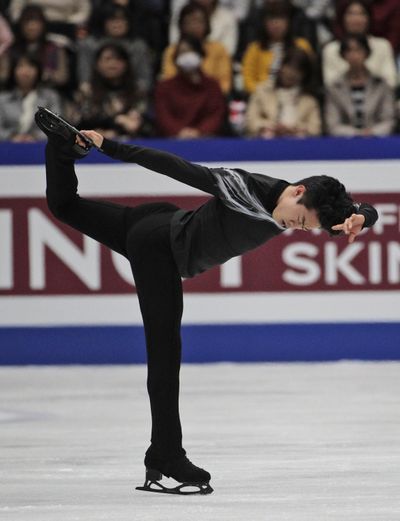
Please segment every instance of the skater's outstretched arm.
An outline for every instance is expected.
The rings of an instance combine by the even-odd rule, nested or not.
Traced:
[[[216,186],[215,179],[209,168],[189,162],[173,154],[150,148],[120,143],[103,138],[99,133],[92,131],[83,131],[81,132],[91,138],[94,142],[106,155],[124,162],[132,162],[156,172],[160,173],[198,189],[215,196],[219,194],[218,186]]]

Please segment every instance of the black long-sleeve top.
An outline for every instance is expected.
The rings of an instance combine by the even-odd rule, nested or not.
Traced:
[[[150,148],[124,144],[104,139],[102,149],[104,153],[115,159],[134,163],[177,180],[215,196],[195,210],[177,210],[171,220],[171,246],[181,277],[191,277],[259,246],[284,230],[272,217],[272,213],[282,192],[290,183],[265,175],[250,173],[240,169],[211,168],[191,163],[175,155]],[[354,213],[359,213],[365,216],[364,227],[372,226],[377,220],[377,211],[368,204],[354,205]]]

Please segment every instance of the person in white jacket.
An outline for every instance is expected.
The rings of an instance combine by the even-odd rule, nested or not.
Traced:
[[[366,66],[370,73],[379,78],[384,79],[389,86],[394,88],[397,84],[397,73],[394,55],[392,47],[390,43],[387,39],[373,36],[368,33],[371,19],[371,16],[368,4],[365,0],[348,0],[344,5],[342,10],[338,14],[340,24],[343,34],[359,34],[367,36],[370,53],[366,62]],[[325,45],[322,51],[322,65],[323,79],[325,86],[330,86],[339,78],[349,70],[349,65],[343,58],[340,53],[340,40],[334,40]]]

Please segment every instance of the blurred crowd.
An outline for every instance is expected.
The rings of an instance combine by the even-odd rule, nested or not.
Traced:
[[[96,129],[110,138],[160,137],[195,138],[215,136],[237,136],[269,138],[289,136],[300,137],[325,135],[340,136],[385,136],[399,131],[400,0],[63,0],[0,0],[0,141],[29,142],[45,138],[33,122],[37,105],[44,106],[62,115],[80,128]]]

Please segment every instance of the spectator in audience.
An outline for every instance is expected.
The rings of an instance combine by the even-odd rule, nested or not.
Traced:
[[[14,37],[10,27],[5,17],[0,13],[0,58],[12,43],[13,43]]]
[[[38,105],[45,106],[51,110],[61,113],[61,104],[59,96],[56,91],[42,86],[40,82],[41,74],[41,65],[35,56],[27,54],[18,56],[12,66],[12,71],[9,82],[9,90],[0,94],[0,140],[9,140],[15,142],[31,142],[45,139],[45,136],[37,126],[34,120],[34,116]]]
[[[327,88],[325,104],[325,120],[328,134],[336,136],[382,136],[390,134],[393,130],[395,122],[394,111],[394,95],[392,90],[383,79],[372,75],[367,66],[368,57],[371,51],[366,35],[359,34],[346,36],[341,43],[340,50],[341,55],[348,65],[348,71],[331,86]]]
[[[297,35],[301,35],[307,38],[313,46],[313,48],[317,51],[325,44],[331,40],[333,36],[332,31],[332,23],[335,13],[334,4],[334,0],[292,0],[292,5],[303,12],[305,20],[309,21],[307,25],[309,33],[307,35],[300,32],[296,33]]]
[[[60,89],[66,85],[69,79],[69,62],[67,52],[62,46],[51,40],[47,30],[47,22],[41,7],[34,5],[28,5],[23,10],[16,26],[15,37],[15,42],[0,59],[0,77],[4,81],[8,76],[10,69],[10,64],[17,56],[27,54],[35,55],[41,63],[41,69],[42,73],[41,82],[50,87]]]
[[[313,86],[314,68],[313,61],[306,52],[299,48],[293,47],[287,51],[284,57],[274,85],[267,81],[262,82],[250,97],[246,116],[247,130],[249,135],[258,137],[269,138],[289,136],[294,137],[316,136],[321,134],[321,118],[318,100],[313,95]]]
[[[139,94],[135,86],[135,80],[128,54],[122,46],[113,43],[109,43],[102,46],[96,53],[90,81],[84,91],[78,91],[76,98],[76,113],[73,118],[80,127],[94,129],[111,138],[118,136],[130,137],[141,135],[145,132],[146,122],[145,118],[146,102],[143,96]]]
[[[204,49],[202,43],[195,38],[186,36],[182,38],[176,47],[174,59],[178,72],[174,77],[159,82],[155,91],[155,107],[157,127],[162,136],[184,138],[194,138],[218,135],[221,129],[226,109],[224,97],[217,81],[204,74],[201,69],[201,63],[204,56]]]
[[[85,88],[89,80],[93,64],[95,54],[98,49],[108,43],[115,43],[124,47],[130,58],[132,68],[135,72],[135,85],[137,92],[146,95],[149,91],[151,87],[153,78],[152,57],[149,49],[146,43],[140,38],[136,37],[132,29],[133,21],[131,17],[131,13],[127,8],[113,4],[109,5],[102,10],[102,17],[99,22],[98,36],[89,36],[80,42],[78,46],[78,80],[81,88]]]
[[[254,0],[219,0],[218,4],[222,7],[231,11],[234,15],[236,19],[240,22],[244,21],[248,15],[251,6],[254,2]],[[175,17],[177,19],[179,13],[184,5],[188,3],[189,0],[170,0],[170,9],[171,17]]]
[[[294,38],[292,30],[291,7],[288,2],[279,2],[271,4],[262,11],[260,35],[257,40],[249,44],[245,51],[242,62],[242,69],[244,88],[249,94],[253,93],[259,84],[267,80],[273,85],[278,71],[279,71],[284,55],[290,48],[295,47],[301,48],[313,56],[313,52],[310,43],[306,40],[302,38]]]
[[[231,57],[235,54],[238,42],[238,22],[234,13],[230,10],[219,5],[219,0],[191,0],[191,3],[202,6],[207,12],[210,23],[210,32],[208,36],[208,40],[217,41],[223,44]],[[178,12],[175,11],[172,16],[170,27],[170,42],[175,43],[179,37],[179,33],[177,21]]]
[[[9,14],[13,22],[16,24],[25,6],[33,4],[42,7],[45,16],[49,23],[49,30],[56,33],[60,33],[67,36],[73,40],[79,27],[87,24],[91,10],[91,4],[90,0],[11,0],[9,8]]]
[[[348,34],[366,35],[368,41],[370,52],[366,65],[370,72],[374,75],[384,79],[391,87],[395,87],[397,83],[397,74],[395,60],[393,50],[390,43],[387,39],[373,36],[370,33],[371,13],[369,4],[367,0],[344,0],[338,5],[337,12],[337,26],[336,31],[340,38]],[[340,39],[338,39],[327,44],[322,51],[322,66],[323,78],[325,86],[329,86],[344,74],[348,69],[348,64],[341,55],[340,50]]]
[[[253,0],[248,16],[241,27],[241,35],[238,56],[242,58],[244,51],[249,44],[259,38],[262,31],[261,26],[261,21],[265,10],[274,9],[286,9],[290,11],[290,25],[293,38],[302,38],[306,40],[312,48],[317,50],[315,23],[313,19],[307,16],[301,5],[297,7],[292,0]],[[326,0],[311,0],[311,2],[304,2],[308,4],[315,2],[324,1]],[[296,0],[300,3],[304,0]]]
[[[179,28],[181,37],[191,36],[200,40],[204,50],[204,57],[201,64],[202,71],[209,76],[217,80],[224,94],[230,93],[232,82],[232,63],[229,55],[225,48],[219,41],[206,40],[210,30],[209,19],[206,11],[202,6],[195,4],[189,4],[182,9],[179,18]],[[163,55],[162,74],[162,79],[167,79],[173,77],[177,72],[177,68],[174,59],[176,51],[176,44],[172,44],[166,48]]]
[[[99,25],[98,20],[102,18],[102,11],[112,5],[121,6],[128,10],[130,19],[132,23],[132,31],[135,36],[140,38],[145,41],[154,53],[153,61],[158,64],[162,51],[168,44],[169,6],[169,0],[91,0],[93,6],[92,10],[93,14],[89,28],[91,35],[99,36],[96,29]]]
[[[128,16],[129,20],[132,25],[132,30],[136,31],[136,17],[138,8],[137,5],[138,4],[137,0],[91,0],[92,9],[90,18],[88,22],[88,31],[91,36],[99,37],[103,36],[104,30],[103,31],[104,13],[106,11],[111,7],[121,7],[128,12]]]

